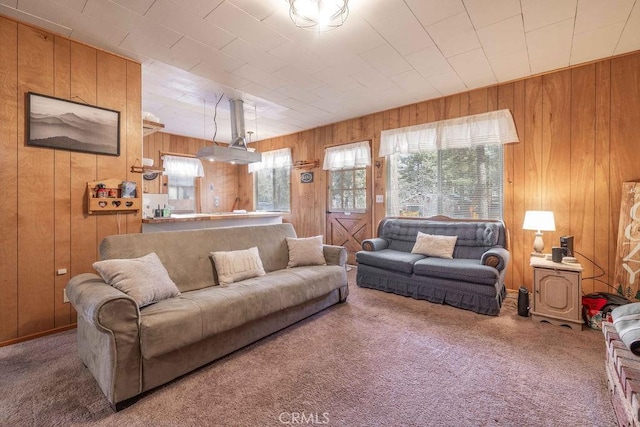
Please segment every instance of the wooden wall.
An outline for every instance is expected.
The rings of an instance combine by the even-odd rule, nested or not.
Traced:
[[[535,232],[521,230],[525,210],[551,210],[555,213],[557,231],[544,233],[545,251],[559,244],[559,236],[575,235],[575,249],[582,254],[579,258],[585,268],[584,278],[601,273],[587,258],[591,259],[604,270],[604,275],[596,280],[584,280],[583,293],[612,290],[608,287],[615,273],[614,261],[617,237],[621,186],[624,181],[640,180],[640,164],[638,160],[638,136],[640,132],[640,52],[632,54],[543,75],[414,104],[290,135],[257,142],[255,147],[260,151],[291,147],[294,161],[319,159],[322,165],[324,147],[364,140],[372,141],[374,161],[381,161],[382,174],[373,169],[374,194],[385,194],[386,172],[383,158],[377,158],[380,132],[384,130],[507,108],[512,111],[521,143],[505,145],[504,168],[504,219],[510,231],[512,259],[507,280],[509,289],[516,289],[523,283],[531,290],[532,274],[528,263]],[[299,235],[308,236],[325,233],[326,189],[326,173],[316,167],[314,184],[299,184],[299,171],[292,172],[292,213],[285,219],[294,224]],[[239,192],[244,207],[251,208],[254,202],[251,177],[240,172]],[[374,204],[373,227],[385,216],[384,204]]]
[[[141,182],[141,174],[130,174],[130,167],[142,154],[141,103],[141,68],[140,64],[0,16],[0,142],[0,180],[2,187],[0,202],[0,324],[0,344],[54,329],[74,324],[76,316],[70,304],[63,302],[63,290],[69,278],[83,272],[93,271],[91,265],[97,258],[97,244],[105,235],[141,231],[141,214],[89,216],[85,214],[85,191],[87,181],[111,178]],[[120,142],[120,157],[104,156],[25,146],[25,94],[30,91],[121,111]],[[67,269],[67,274],[56,275],[58,269]]]
[[[238,195],[238,176],[241,171],[246,173],[246,168],[226,163],[202,161],[206,176],[201,181],[200,189],[201,201],[200,212],[229,212],[234,209],[238,209],[236,202]],[[162,162],[160,153],[165,152],[190,155],[195,155],[199,149],[213,142],[202,139],[181,136],[160,132],[143,137],[144,157],[154,159],[154,165],[160,166]],[[167,176],[161,176],[151,181],[144,181],[143,185],[146,193],[166,193]],[[219,201],[219,206],[214,205],[216,196]]]

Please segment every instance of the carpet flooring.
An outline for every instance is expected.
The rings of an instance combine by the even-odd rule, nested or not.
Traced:
[[[579,332],[517,316],[515,299],[507,299],[499,317],[489,317],[450,307],[356,287],[354,269],[349,272],[350,294],[347,304],[340,304],[154,390],[120,412],[114,414],[91,375],[78,358],[74,330],[0,348],[0,426],[272,426],[295,425],[360,426],[615,426],[616,422],[606,386],[604,338],[599,331],[587,330]]]

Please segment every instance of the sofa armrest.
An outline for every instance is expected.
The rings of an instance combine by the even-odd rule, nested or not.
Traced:
[[[331,245],[323,245],[323,251],[325,259],[328,265],[336,265],[345,266],[347,262],[347,253],[346,248],[341,246]]]
[[[363,250],[368,251],[377,251],[385,249],[388,247],[388,241],[383,238],[372,238],[363,240],[362,245]]]
[[[510,255],[509,251],[503,248],[492,248],[487,251],[482,255],[481,259],[481,263],[495,268],[499,271],[503,271],[507,266],[510,259]]]
[[[123,329],[117,324],[125,320],[129,322],[134,320],[137,328],[140,313],[135,300],[117,289],[107,284],[97,274],[85,273],[74,277],[67,283],[66,290],[67,296],[79,315],[96,327],[105,331]],[[117,311],[112,309],[116,306],[120,307]]]
[[[92,373],[106,397],[115,409],[119,403],[140,393],[142,389],[140,338],[140,311],[134,299],[104,282],[100,277],[94,274],[84,273],[74,277],[66,284],[66,294],[78,313],[77,345],[80,358]]]

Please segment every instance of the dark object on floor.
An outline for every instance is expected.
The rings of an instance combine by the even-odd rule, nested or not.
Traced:
[[[582,298],[582,314],[585,324],[592,329],[601,330],[602,328],[601,324],[603,320],[605,321],[612,322],[610,314],[613,309],[619,306],[631,303],[631,301],[621,295],[604,292],[598,292],[585,295]]]
[[[519,287],[518,302],[518,315],[525,317],[529,317],[529,311],[530,307],[529,302],[529,293],[527,288],[523,286]]]

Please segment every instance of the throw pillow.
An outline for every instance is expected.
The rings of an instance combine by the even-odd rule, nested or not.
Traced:
[[[242,280],[255,277],[266,275],[261,261],[257,247],[253,247],[245,250],[223,251],[211,252],[218,275],[219,284],[223,286]]]
[[[156,253],[154,252],[139,258],[127,259],[112,259],[94,262],[93,267],[102,277],[105,282],[133,298],[140,308],[159,301],[180,295],[180,291],[172,280]]]
[[[418,232],[415,244],[411,252],[412,253],[435,257],[452,259],[455,246],[457,240],[457,236],[450,236],[432,235]]]
[[[299,266],[320,265],[326,265],[326,261],[324,257],[323,244],[322,240],[324,236],[320,235],[318,236],[303,238],[294,238],[286,237],[289,254],[289,261],[287,267],[290,268]]]

